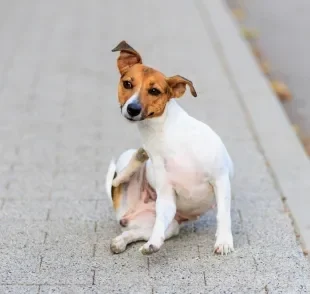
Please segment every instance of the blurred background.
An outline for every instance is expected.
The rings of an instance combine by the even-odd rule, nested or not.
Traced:
[[[248,41],[261,68],[270,81],[272,87],[277,94],[283,105],[291,121],[292,125],[303,144],[310,157],[310,101],[309,97],[310,89],[310,32],[310,0],[301,0],[297,1],[287,0],[226,0],[240,26],[241,32]]]

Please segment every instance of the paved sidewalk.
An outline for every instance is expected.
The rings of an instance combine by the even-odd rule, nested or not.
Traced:
[[[187,293],[310,293],[310,264],[303,254],[295,235],[291,220],[281,198],[287,197],[289,207],[296,213],[299,208],[292,196],[294,191],[306,210],[308,199],[301,197],[310,194],[304,179],[310,169],[309,162],[304,161],[302,151],[272,94],[265,95],[266,86],[259,75],[221,2],[212,0],[180,1],[127,1],[101,0],[5,1],[0,2],[0,230],[0,293]],[[236,253],[224,257],[214,256],[211,251],[215,240],[215,212],[210,212],[200,220],[185,227],[179,237],[169,240],[160,252],[148,258],[138,252],[139,244],[132,245],[124,254],[112,255],[109,250],[109,241],[119,233],[109,203],[104,192],[104,177],[110,158],[126,148],[140,146],[136,127],[127,124],[120,115],[116,97],[118,74],[116,68],[116,54],[110,50],[123,38],[140,52],[145,62],[169,75],[179,74],[193,81],[198,93],[196,100],[187,94],[180,103],[195,117],[206,122],[220,134],[232,156],[236,167],[232,216]],[[307,219],[302,210],[294,216],[307,249]],[[296,162],[293,177],[285,173],[292,162]]]

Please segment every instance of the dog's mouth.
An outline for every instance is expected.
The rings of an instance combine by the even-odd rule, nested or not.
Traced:
[[[125,117],[127,121],[132,122],[130,123],[139,122],[145,120],[145,117],[132,117],[124,115],[124,117]]]
[[[123,106],[120,107],[121,113],[128,121],[132,122],[136,122],[143,121],[143,120],[153,118],[155,113],[153,112],[148,113],[150,114],[146,114],[140,113],[139,115],[135,116],[131,116],[126,112],[128,111],[124,111]]]
[[[140,120],[136,120],[132,118],[125,116],[126,119],[131,122],[136,122]]]
[[[133,116],[135,117],[128,115],[130,114],[124,113],[122,111],[122,114],[126,119],[127,120],[131,122],[137,122],[142,121],[146,118],[141,114],[140,114],[136,116]]]
[[[149,119],[153,117],[154,113],[155,112],[151,112],[151,113],[146,116],[147,117],[142,116],[136,117],[138,118],[134,117],[130,117],[126,115],[123,116],[129,121],[132,122],[144,121],[145,119]]]

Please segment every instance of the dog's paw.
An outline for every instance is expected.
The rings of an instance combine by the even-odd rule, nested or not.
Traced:
[[[125,251],[127,245],[122,236],[115,237],[117,238],[112,239],[110,246],[112,252],[117,254]]]
[[[158,251],[160,247],[154,245],[149,242],[145,243],[142,247],[140,247],[139,251],[144,255],[150,255]]]
[[[228,233],[222,233],[218,234],[214,248],[214,253],[222,255],[226,255],[229,253],[234,251],[233,240],[233,238],[231,232],[226,232]]]

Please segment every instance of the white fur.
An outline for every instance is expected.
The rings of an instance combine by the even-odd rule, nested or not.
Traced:
[[[233,250],[233,240],[231,230],[231,218],[230,214],[231,202],[230,180],[233,174],[233,165],[227,150],[219,137],[210,127],[190,116],[179,106],[175,100],[171,99],[168,103],[164,112],[160,117],[145,120],[137,122],[144,148],[147,152],[152,163],[152,175],[148,178],[157,193],[156,210],[156,221],[150,238],[146,244],[139,249],[146,255],[160,249],[165,239],[165,232],[173,220],[176,212],[181,207],[187,214],[194,210],[198,213],[203,213],[207,208],[207,204],[212,200],[215,193],[218,208],[217,217],[217,226],[215,252],[225,254]],[[173,173],[184,170],[184,179],[172,183]],[[192,187],[189,183],[185,188],[180,184],[189,177],[193,177]],[[176,161],[176,166],[170,172],[166,165],[171,161]],[[196,172],[200,172],[199,176],[194,176]]]

